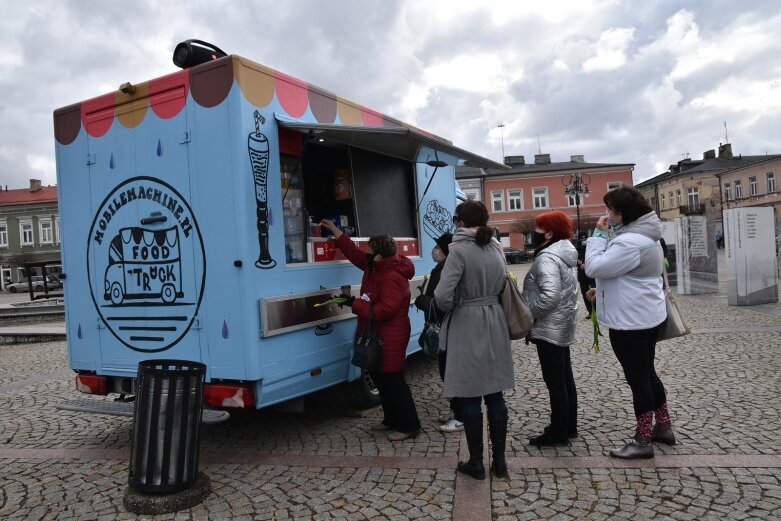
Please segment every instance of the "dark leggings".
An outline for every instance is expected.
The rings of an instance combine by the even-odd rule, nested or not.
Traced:
[[[404,371],[396,372],[373,372],[369,373],[379,393],[384,415],[383,423],[400,432],[412,432],[421,428],[415,405],[410,389],[404,378]]]
[[[537,351],[541,367],[543,378],[549,393],[551,409],[550,431],[555,438],[565,440],[569,434],[574,434],[577,430],[577,393],[571,365],[570,346],[559,346],[540,340],[536,339],[532,341],[537,344]]]
[[[505,401],[502,392],[496,392],[485,396],[469,397],[461,397],[457,398],[458,406],[460,413],[464,416],[476,416],[481,414],[481,403],[484,398],[489,417],[507,411]]]
[[[656,337],[660,325],[649,329],[637,330],[609,330],[609,337],[614,352],[623,369],[625,378],[631,389],[633,397],[634,415],[639,416],[649,411],[654,411],[666,403],[666,394],[665,389],[655,370],[654,364]]]

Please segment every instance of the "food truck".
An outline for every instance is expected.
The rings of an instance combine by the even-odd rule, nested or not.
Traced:
[[[356,321],[349,309],[331,305],[315,307],[348,285],[357,296],[362,273],[343,258],[317,222],[331,218],[365,250],[369,236],[388,233],[397,239],[399,253],[411,258],[417,274],[410,283],[413,297],[433,264],[429,254],[438,235],[451,230],[457,188],[454,167],[464,161],[476,166],[503,166],[454,146],[449,141],[240,56],[228,55],[141,83],[123,83],[119,90],[55,110],[54,118],[69,365],[76,372],[77,388],[86,394],[134,394],[138,362],[150,359],[194,360],[207,366],[204,402],[209,407],[263,408],[342,383],[354,405],[375,405],[379,398],[367,375],[350,363]],[[409,303],[413,332],[407,353],[418,350],[416,339],[425,318]]]

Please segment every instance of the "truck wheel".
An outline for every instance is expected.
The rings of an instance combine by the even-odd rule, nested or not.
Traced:
[[[369,408],[374,407],[380,404],[380,398],[378,390],[369,376],[368,371],[364,371],[363,376],[357,380],[343,384],[347,401],[350,406],[358,408]]]
[[[123,292],[121,286],[118,282],[114,282],[111,287],[111,291],[110,295],[111,301],[114,305],[120,305],[123,301]]]
[[[175,288],[173,284],[166,284],[162,286],[161,294],[161,298],[163,302],[169,304],[174,302],[176,298],[176,293]]]

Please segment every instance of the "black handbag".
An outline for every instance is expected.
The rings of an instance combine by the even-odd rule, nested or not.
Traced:
[[[439,336],[441,324],[441,321],[437,318],[433,300],[432,298],[423,328],[423,330],[418,340],[418,343],[426,355],[433,356],[438,355],[439,351]]]
[[[380,371],[382,366],[382,353],[383,339],[377,334],[373,311],[373,306],[369,305],[369,316],[367,329],[356,338],[351,363],[356,366],[369,371]]]

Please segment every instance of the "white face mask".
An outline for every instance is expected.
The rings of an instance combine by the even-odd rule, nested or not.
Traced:
[[[432,258],[436,263],[440,263],[444,261],[446,257],[445,255],[439,247],[440,246],[435,246],[432,250],[431,254]]]

